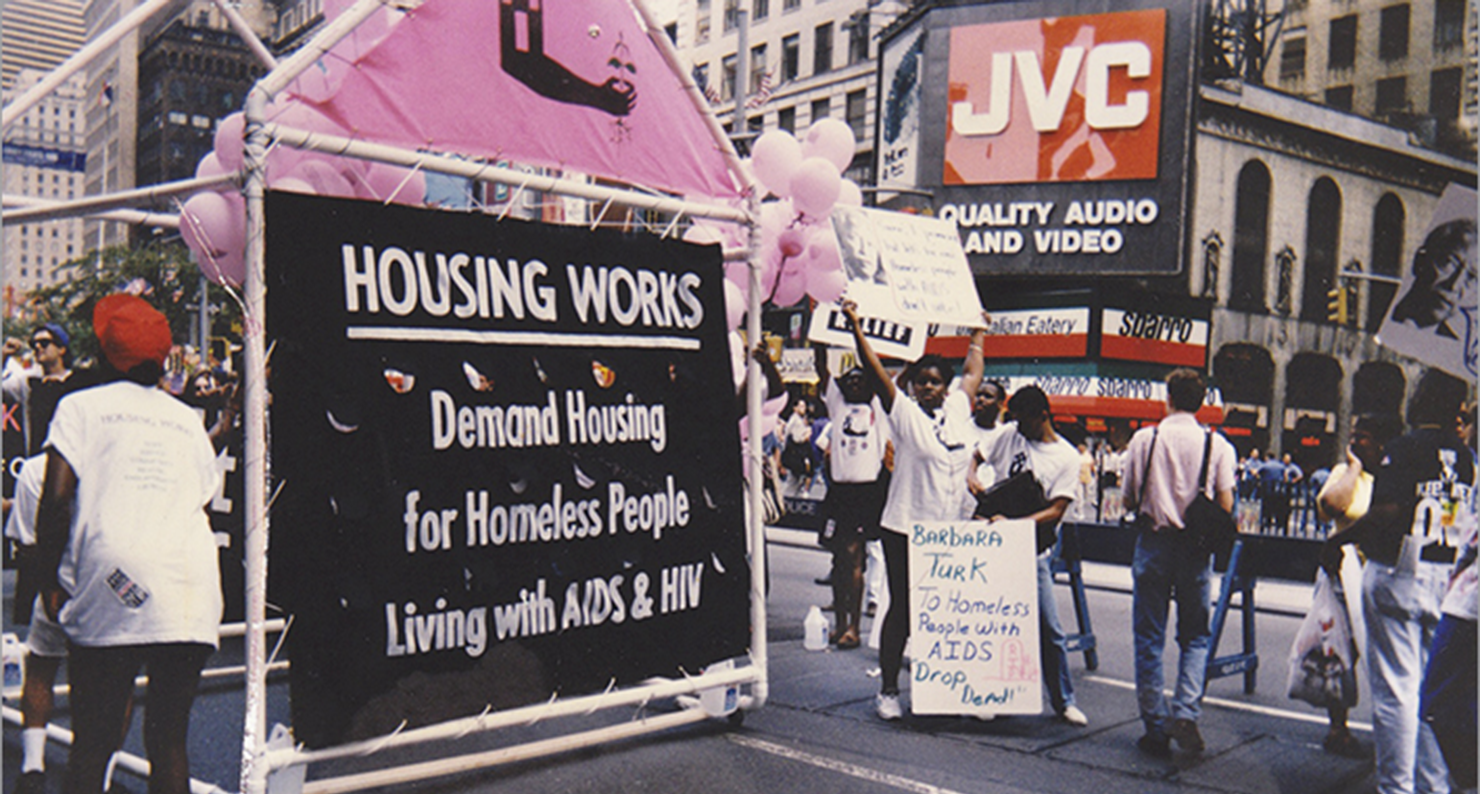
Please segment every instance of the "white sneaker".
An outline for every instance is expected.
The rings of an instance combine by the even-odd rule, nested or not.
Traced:
[[[1064,722],[1077,727],[1082,727],[1088,725],[1088,718],[1078,707],[1070,705],[1059,715]]]
[[[881,693],[876,696],[876,714],[885,721],[897,721],[901,719],[903,714],[901,705],[897,694],[889,694]]]

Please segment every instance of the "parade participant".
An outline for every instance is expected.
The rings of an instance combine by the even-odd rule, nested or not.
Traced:
[[[1003,431],[1007,423],[999,421],[1008,401],[1008,391],[1006,385],[1000,381],[983,379],[973,400],[973,421],[971,427],[975,436],[971,446],[973,450]],[[989,463],[979,461],[975,463],[974,470],[975,477],[968,476],[968,491],[963,514],[969,516],[975,511],[977,497],[981,490],[997,480],[996,474]]]
[[[98,383],[94,373],[73,370],[71,366],[70,335],[58,323],[46,323],[36,328],[31,335],[30,346],[34,355],[34,366],[29,368],[12,365],[19,360],[18,340],[8,339],[4,350],[7,360],[0,382],[6,396],[21,407],[21,424],[25,440],[25,449],[28,456],[39,452],[58,401],[69,392]]]
[[[1468,384],[1434,368],[1422,375],[1407,409],[1410,432],[1388,443],[1374,482],[1370,508],[1365,517],[1327,539],[1321,560],[1329,575],[1339,563],[1342,545],[1356,541],[1367,558],[1363,579],[1363,610],[1366,623],[1369,678],[1371,682],[1377,781],[1380,794],[1449,792],[1446,766],[1432,728],[1420,721],[1420,689],[1461,531],[1473,525],[1474,458],[1453,430]]]
[[[109,758],[122,742],[119,731],[141,666],[149,675],[144,737],[151,765],[150,794],[189,794],[188,722],[202,667],[217,643],[222,604],[216,548],[205,509],[216,489],[215,453],[196,413],[157,387],[172,340],[166,318],[137,296],[119,294],[101,299],[94,309],[94,329],[107,362],[124,379],[69,395],[59,403],[46,441],[47,469],[37,517],[38,573],[47,614],[60,622],[69,636],[70,700],[74,737],[64,789],[67,794],[98,794]]]
[[[1137,743],[1142,751],[1157,757],[1169,757],[1171,738],[1185,751],[1200,753],[1205,744],[1197,727],[1211,641],[1209,624],[1211,556],[1207,548],[1195,543],[1183,517],[1198,491],[1199,473],[1206,457],[1207,479],[1204,493],[1226,511],[1233,507],[1235,452],[1227,440],[1200,425],[1194,415],[1206,399],[1206,383],[1197,371],[1181,367],[1166,376],[1168,415],[1154,427],[1140,429],[1129,442],[1125,464],[1123,498],[1126,509],[1141,514],[1132,567],[1136,690],[1140,713],[1146,732]],[[1164,693],[1163,655],[1169,606],[1174,597],[1177,603],[1178,680],[1170,704]]]
[[[1024,472],[1030,473],[1042,491],[1045,505],[1034,512],[1015,515],[992,515],[980,516],[994,521],[1006,518],[1026,518],[1035,522],[1038,536],[1037,575],[1042,677],[1050,697],[1050,705],[1063,721],[1075,726],[1088,725],[1087,716],[1076,705],[1069,667],[1066,636],[1058,617],[1051,561],[1059,526],[1079,488],[1079,452],[1054,430],[1048,397],[1039,387],[1030,385],[1016,391],[1008,404],[1012,420],[1001,433],[979,443],[973,454],[973,461],[990,465],[1000,481]],[[981,491],[980,483],[973,483],[973,490]]]
[[[1384,445],[1402,429],[1396,415],[1364,414],[1354,420],[1345,462],[1335,467],[1316,497],[1318,516],[1324,521],[1332,521],[1337,532],[1347,529],[1369,511],[1374,474],[1380,463]],[[1347,725],[1348,704],[1336,704],[1328,707],[1330,728],[1322,746],[1326,752],[1356,758],[1366,758],[1370,753],[1351,733]],[[1360,564],[1355,550],[1348,549],[1337,578],[1352,618],[1354,640],[1362,636],[1360,588]],[[1365,658],[1365,649],[1360,655]]]
[[[902,716],[898,680],[909,630],[909,581],[907,528],[917,521],[960,520],[965,488],[965,468],[969,463],[970,396],[976,392],[982,376],[984,330],[974,330],[959,388],[951,391],[952,369],[946,361],[930,354],[911,364],[902,380],[913,393],[904,399],[862,331],[853,301],[845,301],[842,306],[872,389],[888,417],[895,450],[895,463],[881,524],[891,605],[884,618],[880,652],[881,690],[876,699],[876,711],[883,720],[899,720]]]
[[[831,640],[841,649],[853,649],[860,644],[864,574],[864,543],[877,537],[890,476],[883,466],[884,452],[889,437],[884,410],[868,385],[862,367],[854,365],[836,379],[831,378],[822,349],[817,356],[817,371],[822,384],[823,399],[832,422],[827,443],[829,483],[824,510],[829,545],[833,560],[830,578],[834,596],[835,628]]]

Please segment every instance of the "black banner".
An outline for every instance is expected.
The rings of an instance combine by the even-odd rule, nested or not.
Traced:
[[[718,250],[642,234],[547,225],[275,192],[266,203],[273,478],[281,490],[272,508],[271,591],[296,616],[291,636],[293,722],[298,739],[314,746],[389,732],[404,720],[417,725],[606,688],[658,675],[675,677],[747,651],[748,596],[740,465]]]

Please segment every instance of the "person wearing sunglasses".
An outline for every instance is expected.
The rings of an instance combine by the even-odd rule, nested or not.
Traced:
[[[6,400],[19,405],[20,425],[25,442],[25,456],[32,456],[39,452],[57,403],[65,394],[88,385],[94,385],[96,380],[85,377],[77,378],[78,372],[71,368],[70,335],[60,324],[49,322],[37,327],[30,336],[29,345],[34,363],[31,367],[13,366],[11,361],[19,361],[23,346],[15,339],[7,340],[4,351],[7,359],[1,384]]]

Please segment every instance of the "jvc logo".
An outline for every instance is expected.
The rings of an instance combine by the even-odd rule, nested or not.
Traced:
[[[1046,76],[1037,53],[1032,51],[998,52],[992,55],[990,98],[986,113],[979,113],[970,101],[954,102],[951,109],[951,125],[956,134],[968,136],[991,136],[1003,132],[1011,122],[1012,86],[1015,65],[1032,125],[1039,133],[1053,133],[1062,125],[1069,100],[1082,66],[1084,73],[1085,124],[1092,129],[1103,130],[1135,128],[1149,117],[1150,96],[1145,90],[1127,90],[1121,104],[1111,104],[1110,71],[1123,66],[1132,81],[1152,76],[1153,56],[1151,49],[1141,41],[1120,41],[1100,44],[1090,48],[1071,46],[1063,48],[1050,83],[1045,81]]]

